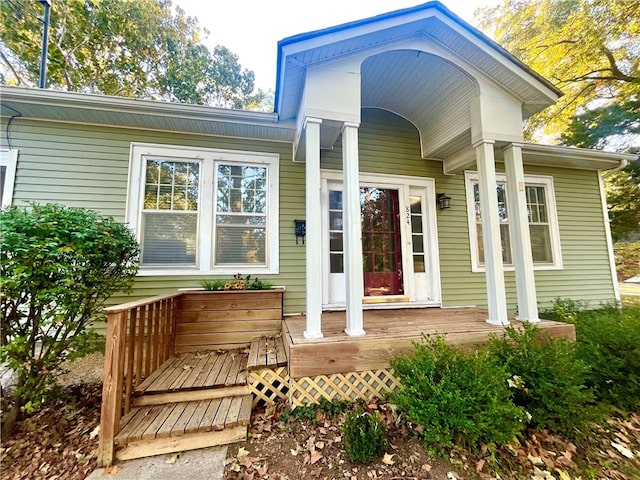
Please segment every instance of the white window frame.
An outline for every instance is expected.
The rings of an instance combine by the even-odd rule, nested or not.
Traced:
[[[554,187],[553,176],[525,175],[525,186],[544,186],[547,206],[547,216],[550,229],[550,235],[553,263],[534,263],[534,270],[559,270],[563,269],[562,255]],[[485,266],[479,263],[479,253],[476,230],[475,209],[475,204],[473,188],[473,183],[478,181],[478,173],[474,171],[465,171],[465,185],[467,204],[468,222],[472,272],[486,272]],[[507,193],[508,186],[505,174],[496,173],[496,182],[505,185],[505,197],[508,198]],[[514,264],[504,264],[504,271],[515,271]],[[509,231],[511,227],[510,221],[508,225]],[[505,201],[509,210],[508,200]]]
[[[139,243],[142,239],[141,222],[144,197],[145,167],[147,157],[162,157],[168,159],[197,162],[201,164],[199,191],[196,266],[141,266],[137,275],[144,276],[177,275],[232,275],[238,273],[255,275],[260,274],[279,274],[279,155],[271,153],[217,149],[141,143],[131,143],[125,220],[135,234]],[[213,265],[215,240],[215,176],[218,163],[244,165],[258,165],[267,167],[268,184],[267,191],[267,212],[265,248],[265,265],[244,264],[217,266]]]
[[[4,166],[6,168],[5,179],[3,187],[3,195],[1,201],[1,206],[6,207],[12,205],[16,174],[18,157],[18,150],[15,149],[11,150],[0,150],[0,166]]]

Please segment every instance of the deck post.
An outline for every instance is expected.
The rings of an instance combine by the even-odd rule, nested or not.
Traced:
[[[530,322],[539,322],[536,291],[530,235],[527,207],[526,191],[521,146],[517,144],[510,144],[504,150],[505,171],[507,179],[507,199],[509,207],[509,213],[512,253],[515,270],[518,310],[518,320]]]
[[[115,458],[114,440],[119,431],[122,409],[123,380],[125,361],[126,311],[108,314],[105,354],[105,367],[102,398],[98,461],[99,466],[110,466]]]
[[[488,323],[498,325],[509,325],[504,278],[501,237],[497,196],[497,188],[495,168],[494,142],[490,140],[481,140],[474,145],[478,170],[480,202],[481,208],[483,241],[486,276],[487,297],[489,314]]]
[[[322,262],[321,197],[320,154],[320,126],[323,120],[314,118],[305,118],[305,149],[306,161],[305,165],[306,209],[306,327],[304,333],[304,338],[322,338],[321,320],[322,312],[322,287],[323,283]]]
[[[358,135],[359,124],[355,123],[345,122],[342,133],[343,151],[343,222],[344,244],[344,267],[346,290],[346,324],[345,333],[350,336],[360,336],[365,335],[363,324],[362,299],[364,289],[363,282],[362,237],[359,176]]]

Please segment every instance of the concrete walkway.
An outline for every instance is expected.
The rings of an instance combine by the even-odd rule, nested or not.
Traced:
[[[109,473],[105,473],[105,469],[101,468],[94,470],[85,480],[216,480],[222,480],[224,472],[224,463],[227,453],[227,446],[220,446],[189,451],[176,454],[169,454],[121,462],[111,468]]]

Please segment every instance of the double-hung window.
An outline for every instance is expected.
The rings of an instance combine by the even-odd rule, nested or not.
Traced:
[[[135,231],[141,247],[140,274],[185,274],[278,273],[278,199],[279,157],[275,154],[142,144],[132,144],[126,221]]]
[[[532,254],[535,269],[562,269],[562,264],[558,223],[557,219],[553,183],[552,177],[526,175],[525,180],[525,189]],[[471,251],[472,271],[483,271],[485,266],[484,259],[482,224],[482,209],[480,203],[478,176],[476,172],[465,172]],[[511,245],[509,205],[507,199],[507,191],[506,178],[503,174],[497,174],[497,194],[503,263],[506,270],[513,269],[513,263]]]

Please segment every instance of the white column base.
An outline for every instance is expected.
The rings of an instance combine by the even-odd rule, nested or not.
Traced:
[[[512,324],[507,320],[492,319],[488,319],[487,318],[486,323],[497,326],[509,326]]]
[[[306,331],[306,329],[303,333],[304,338],[307,339],[319,339],[324,337],[322,332],[320,331]]]
[[[516,320],[521,321],[519,322],[534,323],[540,323],[541,320],[538,318],[533,319],[523,318],[516,316]]]
[[[352,336],[356,337],[361,336],[365,336],[366,334],[365,330],[361,329],[356,329],[352,330],[346,329],[344,331],[347,336]]]

